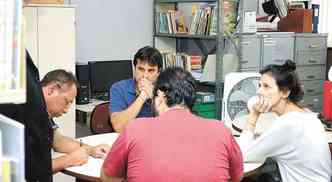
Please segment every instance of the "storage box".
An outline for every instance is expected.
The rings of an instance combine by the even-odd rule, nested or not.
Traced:
[[[29,3],[32,4],[64,4],[64,0],[30,0]]]
[[[208,103],[215,102],[215,94],[210,92],[197,92],[196,95],[196,103]]]
[[[193,113],[204,118],[216,119],[216,113],[215,104],[214,102],[212,103],[196,103],[193,108]]]
[[[289,14],[285,17],[280,19],[280,20],[278,23],[278,27],[279,31],[283,32],[287,32],[306,33],[311,33],[312,31],[312,10],[306,9],[292,9],[294,10],[290,10]]]

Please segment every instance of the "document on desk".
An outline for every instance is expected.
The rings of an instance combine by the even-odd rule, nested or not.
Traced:
[[[69,171],[80,174],[88,176],[97,177],[101,176],[100,175],[101,168],[104,161],[104,159],[102,158],[95,158],[90,156],[87,163],[83,165],[80,166],[76,166],[68,168],[66,169]]]
[[[100,174],[100,170],[102,165],[104,161],[104,158],[95,158],[90,156],[87,163],[83,165],[66,168],[65,171],[66,171],[86,176],[99,178]],[[93,135],[76,139],[85,144],[92,145],[90,146],[95,146],[99,144],[107,144],[111,146],[116,140],[120,134],[116,133],[107,133],[103,134]]]

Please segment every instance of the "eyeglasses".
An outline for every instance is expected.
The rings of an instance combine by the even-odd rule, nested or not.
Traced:
[[[55,83],[58,88],[61,95],[65,103],[65,105],[67,108],[71,105],[72,101],[70,101],[70,99],[65,96],[67,95],[63,94],[63,93],[67,92],[63,90],[63,84],[59,83],[61,82],[56,81]]]

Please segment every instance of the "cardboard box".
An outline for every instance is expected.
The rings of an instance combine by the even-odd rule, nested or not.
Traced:
[[[312,31],[312,11],[309,9],[293,9],[295,10],[290,10],[289,14],[286,17],[282,18],[281,19],[278,23],[278,27],[279,31],[283,32],[287,32],[306,33],[311,33]]]
[[[28,3],[33,4],[64,4],[64,0],[30,0],[30,2]]]

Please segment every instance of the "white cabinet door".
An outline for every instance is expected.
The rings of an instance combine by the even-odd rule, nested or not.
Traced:
[[[60,68],[67,70],[74,71],[75,65],[75,9],[70,7],[38,7],[38,31],[39,37],[38,41],[39,47],[39,62],[40,76],[43,77],[48,71]]]
[[[59,68],[75,72],[75,9],[70,7],[38,7],[38,26],[39,64],[38,66],[39,68],[41,78],[48,72],[55,69],[59,69]],[[71,137],[75,137],[75,108],[74,104],[66,115],[55,119],[60,126],[60,130],[63,134]]]
[[[38,25],[37,8],[33,7],[26,7],[25,9],[24,7],[24,12],[26,24],[26,29],[25,27],[26,33],[26,40],[25,45],[31,56],[35,65],[38,66],[39,55],[38,54]]]
[[[75,72],[75,8],[67,6],[33,6],[25,8],[24,12],[27,24],[27,39],[26,46],[39,70],[41,79],[48,72],[55,69],[59,69],[59,68]],[[60,130],[65,136],[75,137],[75,106],[74,103],[69,112],[60,118],[55,119],[60,126]]]

